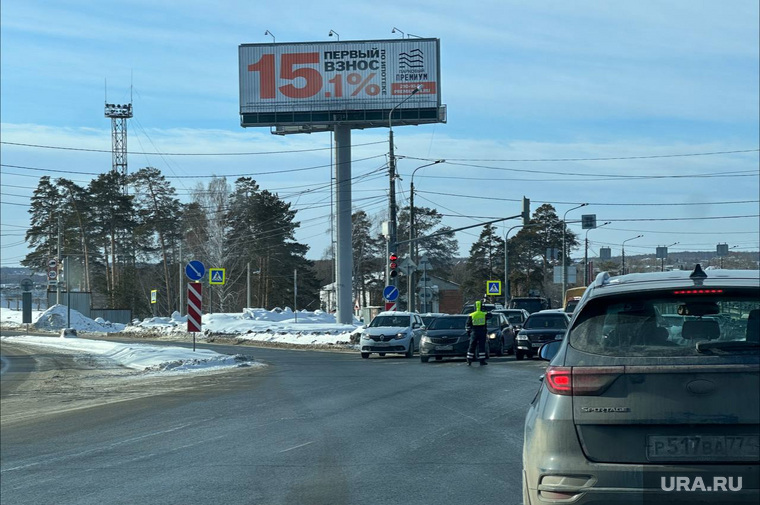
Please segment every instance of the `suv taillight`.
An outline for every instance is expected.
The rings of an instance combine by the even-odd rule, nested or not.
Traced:
[[[545,381],[550,391],[555,394],[562,395],[571,395],[572,391],[571,380],[572,380],[571,367],[565,367],[549,366],[546,371],[545,377]]]
[[[593,396],[602,394],[618,377],[624,373],[624,366],[598,367],[565,367],[549,366],[546,371],[545,380],[550,393],[561,395],[586,396]]]

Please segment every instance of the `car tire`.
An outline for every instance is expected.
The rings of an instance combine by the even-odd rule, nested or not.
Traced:
[[[429,356],[420,355],[420,361],[423,363],[428,363],[429,361]]]
[[[363,359],[368,359],[370,355],[370,353],[363,352],[362,351],[361,356]]]
[[[515,356],[516,360],[522,360],[524,357],[523,351],[517,350],[515,352]]]
[[[414,343],[415,342],[411,341],[409,347],[407,351],[404,355],[404,357],[408,358],[412,358],[414,354]]]
[[[533,359],[534,355],[533,353],[527,353],[527,355],[526,355],[528,359]]]
[[[505,349],[504,342],[503,338],[500,338],[500,342],[499,347],[496,352],[496,356],[500,357],[505,355]]]

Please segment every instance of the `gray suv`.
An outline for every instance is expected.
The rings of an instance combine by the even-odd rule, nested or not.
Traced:
[[[760,277],[758,271],[702,270],[698,264],[693,272],[679,271],[611,277],[601,273],[581,299],[564,340],[544,344],[538,355],[551,361],[526,417],[523,454],[523,501],[525,505],[552,503],[595,504],[760,503],[760,450]]]

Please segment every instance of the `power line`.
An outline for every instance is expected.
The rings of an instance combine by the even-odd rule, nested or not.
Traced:
[[[458,159],[445,157],[447,160],[454,161],[483,162],[568,162],[591,161],[633,160],[684,157],[707,156],[717,155],[736,154],[755,152],[760,152],[760,149],[753,149],[722,151],[673,154],[653,155],[631,156],[601,157],[577,158],[554,158],[520,159],[472,159],[462,158]],[[435,159],[421,158],[409,156],[403,156],[403,158],[424,161],[435,161]]]
[[[737,204],[756,203],[760,203],[760,200],[739,200],[735,201],[703,202],[671,203],[598,203],[588,202],[587,205],[592,206],[659,206],[694,206],[717,205]],[[416,193],[432,194],[446,196],[476,199],[484,199],[484,196],[468,195],[460,194],[417,190]],[[536,202],[554,204],[578,205],[581,202],[546,201],[536,200]],[[504,198],[488,196],[487,200],[494,200],[516,202],[521,202],[521,199]]]
[[[297,149],[277,151],[247,152],[211,153],[191,153],[153,152],[127,151],[127,154],[138,155],[186,156],[238,156],[261,155],[286,154],[310,152],[322,151],[331,149],[331,147],[321,147],[323,148]],[[111,153],[111,149],[93,149],[33,144],[2,141],[0,144],[46,149],[87,152],[106,153]],[[351,145],[350,148],[381,144],[386,144],[386,141],[371,142]]]
[[[240,177],[288,173],[307,171],[321,168],[332,167],[328,164],[292,169],[284,169],[262,172],[256,172],[237,174],[222,174],[183,176],[164,176],[165,179],[191,179],[208,178],[213,176],[220,177]],[[70,174],[87,175],[97,176],[102,174],[102,172],[97,173],[76,171],[60,170],[45,168],[29,167],[16,165],[0,164],[0,166],[25,170]],[[352,162],[359,162],[384,157],[385,154],[378,155],[352,160]]]

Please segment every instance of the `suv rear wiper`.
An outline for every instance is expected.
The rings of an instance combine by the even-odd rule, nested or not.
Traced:
[[[742,341],[705,342],[703,341],[696,344],[696,350],[701,353],[707,352],[714,350],[732,351],[737,350],[760,349],[760,342]]]

